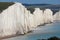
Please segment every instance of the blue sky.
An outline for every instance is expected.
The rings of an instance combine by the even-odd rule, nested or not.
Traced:
[[[43,4],[41,3],[45,4],[43,3],[50,4],[60,4],[60,0],[0,0],[0,2],[18,2],[31,4]]]

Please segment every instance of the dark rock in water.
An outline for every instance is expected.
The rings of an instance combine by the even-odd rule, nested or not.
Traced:
[[[56,37],[50,37],[52,38],[48,38],[48,40],[60,40],[60,38]]]
[[[60,40],[60,38],[59,38],[55,36],[53,37],[51,37],[47,39],[36,39],[39,40]]]

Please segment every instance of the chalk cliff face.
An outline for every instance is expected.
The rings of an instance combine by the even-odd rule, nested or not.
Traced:
[[[2,33],[2,28],[3,30],[2,23],[2,15],[0,13],[0,36],[3,36],[1,35]]]
[[[34,10],[33,14],[35,18],[35,20],[34,18],[36,26],[39,25],[43,25],[41,24],[53,22],[53,12],[49,9],[45,9],[43,13],[43,10],[38,9],[40,8],[35,8],[35,12]]]
[[[54,20],[60,20],[60,11],[58,13],[57,11],[53,17],[54,17]]]
[[[43,11],[38,8],[35,8],[35,12],[34,10],[33,14],[35,18],[35,20],[34,18],[36,26],[39,25],[40,25],[44,24],[43,17]]]
[[[1,21],[0,24],[1,22],[0,26],[2,26],[2,30],[1,28],[2,31],[0,31],[1,33],[0,34],[3,36],[5,36],[17,34],[24,34],[30,31],[30,26],[28,24],[29,22],[28,15],[29,17],[28,13],[29,13],[27,9],[20,3],[16,3],[10,6],[1,13],[0,15],[2,15]]]
[[[30,27],[36,27],[35,23],[33,22],[35,22],[34,17],[35,19],[34,15],[29,12],[29,17]]]
[[[43,23],[48,23],[53,22],[53,12],[49,9],[45,9],[44,12],[44,20],[45,22]]]
[[[0,23],[0,36],[6,36],[19,34],[23,34],[27,33],[33,29],[31,28],[35,28],[39,25],[43,25],[41,24],[53,22],[53,14],[52,16],[53,12],[49,9],[46,9],[43,13],[43,10],[38,9],[40,8],[35,8],[35,12],[34,10],[33,15],[28,9],[27,11],[27,7],[26,9],[21,3],[16,3],[12,5],[7,8],[8,9],[3,10],[3,11],[0,15],[0,20],[1,18]]]

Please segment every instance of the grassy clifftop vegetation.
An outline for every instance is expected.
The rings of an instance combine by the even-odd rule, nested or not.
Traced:
[[[54,13],[55,12],[59,10],[60,10],[60,5],[56,5],[48,4],[23,4],[27,9],[31,11],[32,14],[35,9],[33,8],[37,8],[37,7],[43,10],[47,8],[52,9]],[[5,9],[9,7],[9,6],[14,4],[14,2],[0,2],[0,12],[1,12]]]
[[[11,5],[15,3],[12,2],[0,2],[0,12],[7,8],[9,8],[7,7]]]

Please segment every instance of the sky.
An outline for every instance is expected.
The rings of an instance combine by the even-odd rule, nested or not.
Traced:
[[[0,2],[17,2],[29,4],[60,4],[60,0],[0,0]]]

